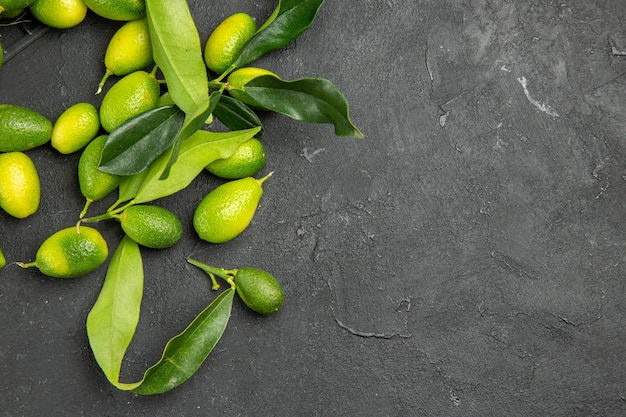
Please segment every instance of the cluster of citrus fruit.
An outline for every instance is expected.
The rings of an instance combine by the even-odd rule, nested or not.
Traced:
[[[97,89],[97,94],[101,94],[108,78],[113,75],[120,77],[104,94],[99,109],[87,102],[77,103],[64,110],[54,123],[32,109],[12,104],[0,104],[0,208],[15,218],[24,218],[36,213],[40,200],[40,183],[36,167],[27,154],[28,150],[48,144],[62,154],[81,153],[77,169],[80,191],[86,200],[78,225],[58,231],[42,243],[33,262],[15,262],[22,267],[36,267],[44,274],[59,278],[71,278],[85,275],[99,268],[108,258],[107,243],[96,229],[81,224],[91,220],[84,217],[91,203],[105,198],[119,186],[122,177],[99,169],[102,153],[109,134],[130,120],[150,110],[172,103],[167,92],[161,95],[161,84],[157,78],[157,67],[146,70],[154,61],[144,0],[0,0],[0,18],[15,18],[28,10],[39,21],[55,28],[68,28],[82,23],[88,9],[105,18],[125,22],[112,37],[104,55],[105,73]],[[219,177],[229,180],[207,194],[198,205],[193,218],[193,225],[200,238],[212,243],[223,243],[233,239],[244,231],[251,222],[263,193],[262,184],[271,174],[259,179],[253,178],[265,165],[265,148],[260,140],[252,138],[241,144],[233,156],[215,161],[206,166],[206,170]],[[167,248],[177,243],[182,237],[182,224],[172,212],[154,205],[138,204],[104,217],[118,220],[125,234],[139,244],[151,248]],[[227,18],[212,32],[205,45],[204,58],[207,68],[218,74],[229,68],[239,48],[253,36],[257,29],[254,19],[245,13],[238,13]],[[245,303],[254,310],[266,314],[277,310],[282,305],[283,293],[277,280],[263,270],[245,269],[239,290]],[[237,96],[236,86],[243,86],[252,78],[269,71],[248,67],[231,72],[227,81],[233,86],[232,95]],[[0,268],[7,263],[0,250]],[[255,284],[248,284],[253,276],[259,277]],[[255,288],[260,295],[251,294],[248,288]],[[245,94],[240,93],[239,100],[246,102]]]

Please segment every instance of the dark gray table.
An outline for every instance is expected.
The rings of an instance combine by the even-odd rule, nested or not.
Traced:
[[[162,251],[144,251],[146,282],[141,320],[123,366],[123,378],[130,383],[159,358],[165,342],[180,331],[213,297],[207,277],[184,261],[189,255],[224,268],[251,265],[266,268],[278,277],[287,293],[284,308],[274,316],[258,317],[236,302],[226,334],[197,374],[179,388],[161,396],[141,397],[117,390],[107,383],[88,348],[84,320],[103,282],[104,269],[77,280],[54,280],[10,264],[0,272],[0,408],[2,416],[208,416],[626,416],[625,296],[626,204],[625,140],[626,110],[625,4],[621,2],[464,1],[460,2],[379,0],[352,2],[328,0],[311,29],[294,44],[257,62],[287,79],[313,76],[331,79],[351,103],[351,117],[367,136],[363,141],[336,137],[329,126],[304,124],[276,115],[264,116],[268,162],[265,172],[275,171],[251,228],[236,240],[218,247],[196,238],[189,220],[199,199],[220,181],[205,174],[186,191],[158,202],[184,220],[185,238],[175,247]],[[100,102],[93,93],[102,74],[104,48],[119,24],[90,15],[81,26],[66,31],[50,30],[0,70],[0,102],[28,106],[54,120],[65,108],[79,101]],[[48,146],[28,151],[41,173],[42,203],[38,214],[21,221],[0,213],[0,244],[9,262],[32,259],[40,243],[53,232],[74,223],[82,206],[75,171],[78,155],[62,156]],[[232,12],[247,11],[262,22],[276,5],[272,1],[189,2],[204,42],[211,28]],[[0,32],[5,48],[22,35],[17,27],[1,27]],[[115,222],[96,226],[113,243],[122,235]]]

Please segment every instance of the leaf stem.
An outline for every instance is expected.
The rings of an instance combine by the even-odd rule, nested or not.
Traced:
[[[211,277],[212,283],[212,289],[216,290],[221,286],[215,281],[215,275],[225,280],[230,286],[234,288],[235,286],[232,275],[230,275],[231,272],[237,270],[226,270],[222,268],[214,267],[201,262],[191,258],[187,258],[187,261],[191,264],[200,268]]]

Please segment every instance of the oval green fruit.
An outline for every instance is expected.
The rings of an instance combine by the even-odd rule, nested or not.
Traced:
[[[170,211],[161,207],[152,205],[135,205],[127,208],[121,213],[120,218],[121,226],[125,233],[137,243],[148,248],[161,249],[173,246],[182,238],[182,226],[178,218]]]
[[[0,248],[0,269],[2,269],[6,264],[6,260],[3,252]]]
[[[58,29],[65,29],[74,27],[81,23],[85,18],[87,13],[87,8],[83,0],[35,0],[29,7],[30,12],[37,20],[46,25]]]
[[[63,154],[69,154],[77,151],[83,148],[95,138],[100,128],[100,123],[98,110],[91,103],[81,102],[73,105],[68,108],[58,117],[53,126],[51,134],[51,146]]]
[[[100,82],[97,93],[98,95],[102,90],[103,86],[110,75],[114,75],[123,76],[144,68],[153,62],[153,55],[147,19],[144,18],[130,21],[121,26],[112,37],[107,47],[105,54],[104,62],[106,70],[104,75]]]
[[[103,99],[100,108],[100,119],[102,127],[109,133],[129,120],[149,110],[156,108],[160,95],[160,86],[154,75],[144,71],[140,70],[127,75],[120,79],[108,90]]]
[[[19,265],[23,267],[36,267],[45,275],[58,278],[74,278],[83,276],[94,271],[104,263],[108,256],[108,248],[105,240],[97,230],[86,226],[72,226],[55,233],[45,240],[37,251],[35,262]]]
[[[217,74],[221,74],[229,68],[236,58],[242,48],[254,35],[257,30],[255,20],[249,15],[245,13],[237,13],[228,17],[217,26],[210,35],[205,45],[204,58],[206,64],[209,69]]]
[[[205,168],[214,175],[226,179],[238,179],[252,176],[256,174],[265,166],[266,156],[265,150],[262,142],[255,138],[253,138],[241,144],[234,154],[228,158],[216,160]]]
[[[35,165],[28,155],[24,153],[15,151],[17,152],[0,153],[0,207],[10,215],[17,218],[25,218],[35,213],[39,207],[40,199],[40,180]]]
[[[270,314],[279,310],[283,303],[284,299],[284,294],[280,284],[273,275],[259,268],[245,267],[237,270],[234,280],[236,292],[247,306],[254,311],[261,314]]]
[[[48,142],[51,138],[52,124],[50,120],[31,109],[16,105],[6,104],[0,104],[0,152],[25,151],[42,145]]]
[[[14,18],[25,12],[26,8],[35,0],[0,0],[0,18],[5,18],[9,19]]]
[[[111,20],[128,21],[142,18],[146,16],[145,0],[84,0],[87,7],[97,14],[103,17]]]
[[[200,238],[211,243],[225,243],[235,238],[247,228],[253,218],[263,193],[262,184],[271,174],[258,180],[251,177],[230,181],[219,186],[210,192],[201,200],[194,213],[193,222],[194,228]]]
[[[98,169],[100,162],[102,151],[108,137],[107,135],[101,135],[91,141],[83,151],[79,160],[78,167],[78,177],[79,185],[82,195],[90,202],[99,201],[108,195],[119,186],[122,177],[120,176],[104,172]]]

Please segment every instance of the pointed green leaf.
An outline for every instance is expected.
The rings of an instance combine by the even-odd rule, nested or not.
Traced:
[[[192,113],[205,102],[208,95],[208,76],[202,53],[200,38],[186,0],[146,0],[146,11],[152,44],[154,59],[164,76],[172,99],[176,105],[186,113]]]
[[[109,135],[102,152],[99,169],[105,172],[118,175],[132,175],[140,172],[165,151],[172,143],[184,120],[184,114],[176,106],[163,106],[146,112],[130,120],[115,130]]]
[[[232,130],[240,130],[257,127],[261,127],[261,129],[256,136],[257,138],[262,137],[263,133],[262,123],[255,112],[242,102],[230,96],[223,96],[214,110],[214,115],[227,127]]]
[[[216,91],[206,98],[205,102],[192,113],[187,113],[181,129],[178,134],[170,150],[169,155],[168,162],[161,176],[161,179],[166,179],[172,166],[177,160],[181,143],[201,128],[212,113],[221,98],[221,91]]]
[[[143,270],[141,254],[138,245],[128,237],[124,237],[116,249],[109,264],[104,282],[98,298],[87,316],[86,327],[89,342],[95,358],[109,381],[114,385],[124,390],[124,384],[119,385],[119,378],[123,358],[135,332],[139,320],[140,308],[143,292]]]
[[[197,316],[183,332],[169,340],[159,361],[147,370],[140,385],[132,389],[134,393],[147,395],[163,393],[172,389],[184,382],[196,372],[213,349],[224,333],[230,317],[235,290],[231,287],[222,292],[210,305]]]
[[[310,27],[314,20],[316,15],[324,0],[281,0],[273,13],[268,20],[246,44],[239,53],[233,65],[236,67],[240,67],[252,62],[268,52],[282,48],[290,43],[298,37]]]
[[[233,132],[212,132],[199,130],[181,144],[180,150],[177,161],[171,168],[170,175],[165,179],[160,178],[168,163],[169,155],[163,155],[152,164],[137,193],[133,200],[134,204],[149,202],[175,193],[187,187],[207,165],[217,159],[227,158],[236,152],[237,148],[244,142],[252,138],[261,128],[256,128]]]
[[[350,120],[348,103],[344,96],[334,84],[328,80],[317,78],[307,78],[291,81],[286,81],[272,75],[264,75],[253,79],[241,89],[233,91],[233,95],[241,92],[256,104],[264,109],[280,113],[300,121],[315,123],[328,123],[333,124],[337,135],[358,138],[363,138],[363,134]]]

